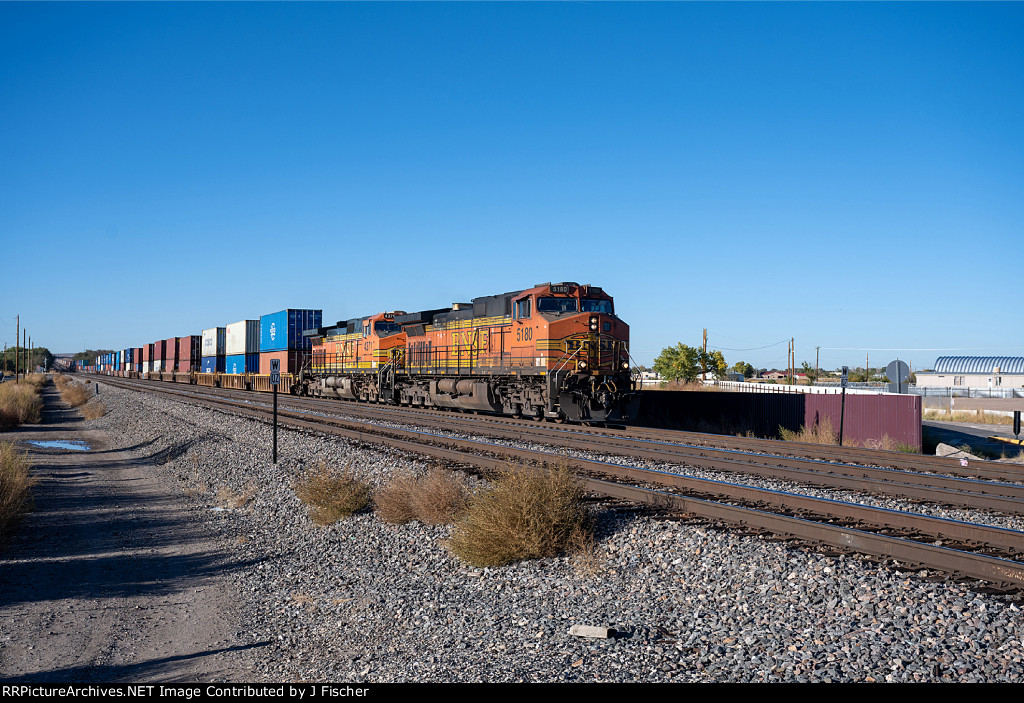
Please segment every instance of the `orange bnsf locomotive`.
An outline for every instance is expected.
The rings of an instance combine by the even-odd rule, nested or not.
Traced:
[[[313,338],[311,374],[303,373],[301,392],[316,396],[398,404],[501,413],[509,415],[586,422],[622,421],[634,415],[639,396],[632,389],[628,350],[628,325],[615,316],[613,299],[599,287],[571,283],[545,284],[526,290],[479,298],[447,308],[410,313],[401,312],[381,313],[304,333]]]

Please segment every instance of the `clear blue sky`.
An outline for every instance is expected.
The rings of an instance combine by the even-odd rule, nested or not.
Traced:
[[[14,342],[14,316],[20,313],[35,342],[58,352],[133,346],[291,307],[318,307],[332,321],[385,310],[430,308],[555,280],[603,285],[632,329],[633,356],[646,365],[671,343],[699,344],[703,327],[730,364],[741,359],[766,367],[785,365],[787,339],[795,336],[798,363],[821,349],[822,366],[883,364],[898,356],[923,369],[944,353],[1024,354],[1021,262],[1024,242],[1024,3],[735,4],[731,3],[63,4],[2,2],[0,6],[0,239],[6,263],[0,288],[0,341]]]

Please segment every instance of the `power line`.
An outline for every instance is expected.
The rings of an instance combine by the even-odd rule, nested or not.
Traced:
[[[967,348],[963,347],[951,348],[909,348],[905,347],[895,348],[846,348],[820,347],[825,350],[838,351],[863,351],[867,352],[874,351],[889,351],[893,352],[908,351],[976,351],[1019,350],[1024,349],[1021,345],[1016,347],[989,347]]]
[[[715,347],[720,350],[735,351],[748,351],[759,350],[768,348],[779,345],[783,343],[789,343],[789,337],[778,342],[759,347],[747,348],[737,348]]]

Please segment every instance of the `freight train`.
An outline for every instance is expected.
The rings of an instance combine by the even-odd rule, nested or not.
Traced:
[[[640,398],[632,383],[628,348],[629,326],[616,316],[612,297],[596,286],[568,282],[543,284],[524,290],[477,298],[442,309],[383,312],[301,332],[311,349],[282,380],[281,391],[298,395],[501,414],[514,416],[587,423],[618,422],[634,418]],[[267,374],[202,373],[193,362],[189,373],[145,373],[146,378],[267,391],[271,390]]]

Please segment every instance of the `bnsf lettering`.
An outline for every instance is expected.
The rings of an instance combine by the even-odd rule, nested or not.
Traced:
[[[579,349],[585,340],[575,339],[567,339],[564,341],[565,345],[566,351],[573,352]],[[599,348],[601,352],[610,352],[614,351],[614,341],[603,339],[599,341]]]

